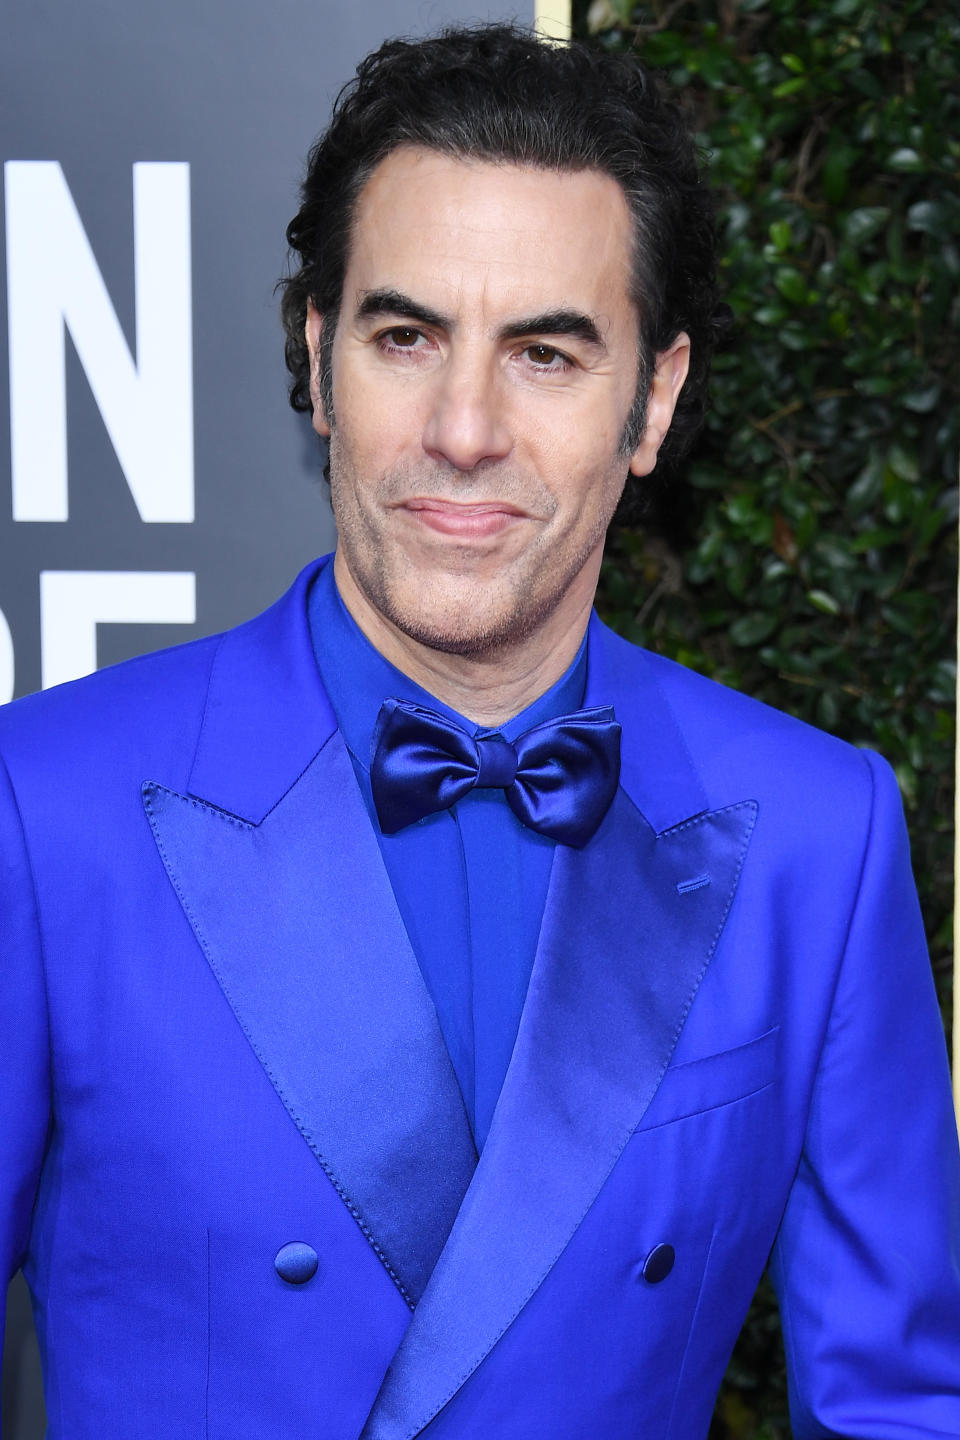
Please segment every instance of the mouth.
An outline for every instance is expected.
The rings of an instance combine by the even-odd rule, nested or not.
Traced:
[[[486,539],[499,533],[515,523],[530,518],[521,508],[505,501],[495,500],[468,503],[449,501],[432,497],[415,497],[404,502],[400,508],[411,514],[416,523],[438,533],[462,539]]]

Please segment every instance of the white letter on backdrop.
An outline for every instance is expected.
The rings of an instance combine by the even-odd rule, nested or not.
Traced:
[[[18,521],[67,521],[68,501],[64,327],[68,328],[141,519],[147,522],[191,522],[194,517],[194,491],[189,166],[184,163],[140,163],[133,165],[136,361],[131,355],[61,167],[54,161],[10,161],[5,164],[7,269],[13,518]]]
[[[40,575],[41,642],[41,669],[43,689],[86,675],[97,669],[97,623],[194,624],[196,619],[195,576],[192,572],[118,572],[43,571]]]
[[[6,703],[13,697],[15,681],[15,665],[14,648],[11,634],[8,623],[2,611],[0,611],[0,704]]]

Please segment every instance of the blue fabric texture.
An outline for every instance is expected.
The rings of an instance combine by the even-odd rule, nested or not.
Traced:
[[[452,819],[448,812],[378,838],[317,667],[306,616],[314,564],[272,610],[234,631],[130,662],[0,708],[0,1256],[5,1277],[22,1265],[35,1302],[51,1440],[323,1436],[323,1440],[582,1440],[589,1436],[706,1440],[718,1385],[767,1259],[784,1316],[795,1440],[957,1440],[960,1430],[960,1161],[946,1055],[895,778],[886,764],[590,624],[588,687],[562,708],[612,703],[623,726],[620,790],[592,842],[579,851],[522,830],[524,844],[552,870],[519,1036],[479,1162],[447,1049],[383,859]],[[280,1277],[275,1257],[292,1242],[316,1251],[317,1272],[297,1285]],[[457,806],[462,831],[489,806],[516,822],[496,791],[475,791]],[[437,1249],[437,1187],[454,1222],[434,1264],[420,1233]],[[675,1263],[658,1284],[643,1278],[649,1256],[668,1245]],[[430,1273],[413,1313],[383,1259],[409,1292]]]
[[[347,746],[396,899],[438,1018],[460,1086],[478,1151],[484,1145],[511,1058],[539,937],[556,842],[530,829],[514,814],[502,790],[474,788],[469,782],[454,804],[390,835],[381,831],[371,786],[370,761],[381,710],[385,699],[428,710],[451,733],[463,736],[468,747],[492,734],[443,704],[391,664],[368,641],[345,608],[336,587],[332,564],[325,565],[312,586],[308,604],[310,628],[321,675]],[[519,736],[581,707],[586,682],[587,648],[585,640],[567,672],[544,695],[505,724],[498,734],[511,745]],[[609,735],[613,716],[596,721],[595,729]]]

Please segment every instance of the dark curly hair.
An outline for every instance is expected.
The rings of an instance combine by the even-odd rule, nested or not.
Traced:
[[[574,44],[550,46],[516,25],[493,24],[450,28],[429,39],[388,41],[361,63],[355,79],[339,93],[330,125],[310,150],[299,211],[285,232],[296,270],[281,282],[287,365],[291,373],[290,402],[297,411],[311,409],[309,358],[304,336],[308,300],[327,317],[339,312],[353,212],[359,193],[377,165],[400,144],[418,145],[454,157],[514,163],[562,171],[590,169],[612,176],[624,192],[634,222],[633,293],[640,324],[640,384],[623,439],[624,453],[632,452],[643,431],[646,400],[655,357],[684,329],[691,337],[691,367],[657,464],[660,472],[683,456],[701,423],[711,354],[722,322],[716,296],[713,203],[687,122],[650,72],[635,60]],[[330,358],[334,326],[323,326],[319,381],[330,414]]]

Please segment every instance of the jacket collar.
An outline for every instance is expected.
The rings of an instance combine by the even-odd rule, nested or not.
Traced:
[[[307,621],[308,593],[317,574],[332,558],[326,555],[306,566],[287,593],[261,615],[220,637],[212,666],[204,714],[189,779],[189,794],[257,825],[284,796],[337,729],[337,720],[319,675]],[[590,621],[588,671],[585,706],[613,704],[622,726],[621,785],[656,833],[708,809],[708,801],[674,715],[659,687],[649,655],[619,638],[595,614]]]
[[[292,787],[337,729],[336,718],[320,679],[307,623],[307,599],[313,580],[330,557],[323,557],[303,569],[290,589],[269,610],[219,637],[211,670],[205,707],[188,783],[189,794],[250,823],[259,824]]]

